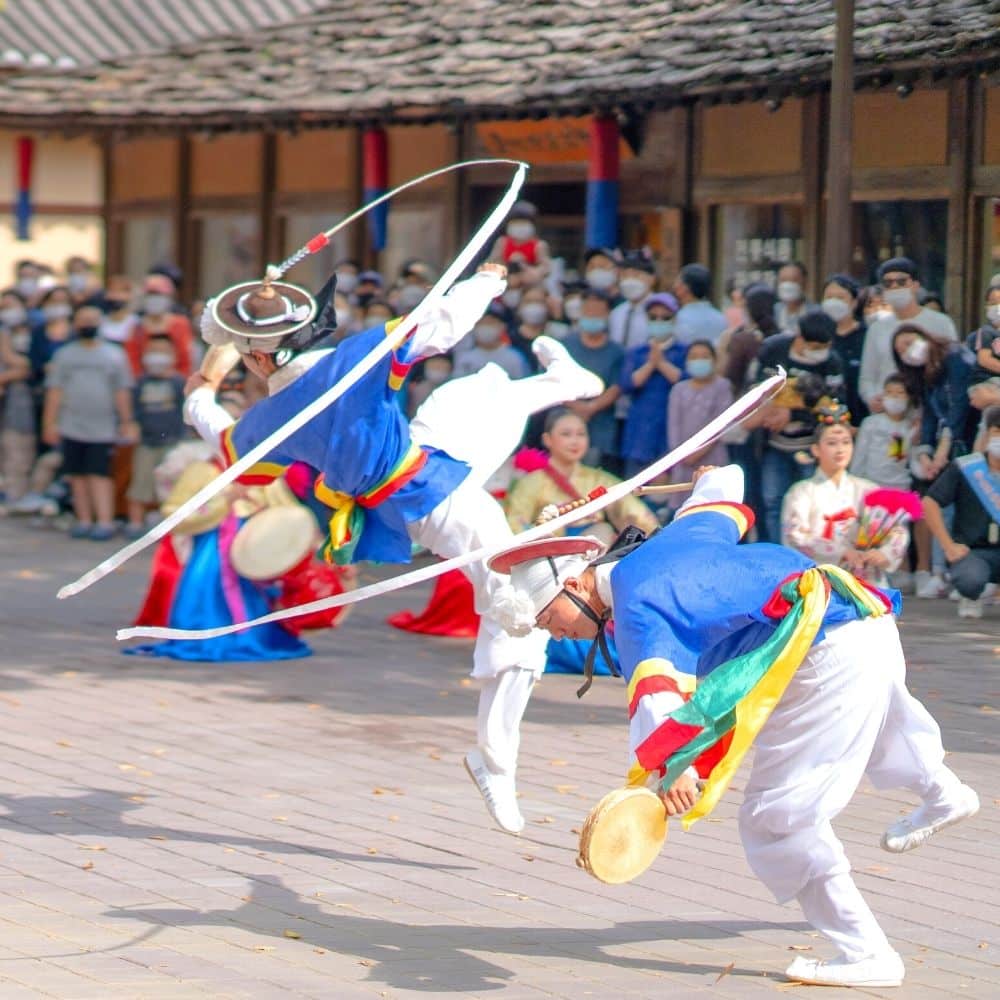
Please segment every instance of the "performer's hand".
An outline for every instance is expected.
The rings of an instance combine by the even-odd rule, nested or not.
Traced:
[[[211,387],[211,384],[205,376],[198,371],[189,376],[185,383],[184,390],[185,397],[189,396],[194,390],[203,387]]]
[[[883,552],[878,549],[872,549],[862,554],[863,565],[868,568],[872,568],[878,570],[883,570],[887,568],[889,564],[889,559]]]
[[[665,790],[661,788],[658,794],[666,809],[668,816],[681,815],[691,809],[696,803],[698,796],[697,781],[686,774],[682,774],[674,782],[669,789]]]
[[[497,275],[501,279],[505,279],[507,275],[507,270],[504,265],[496,262],[486,262],[479,266],[478,272],[493,274]]]
[[[122,443],[127,444],[135,444],[139,443],[141,436],[141,429],[138,423],[134,420],[130,420],[121,424],[119,437]]]
[[[705,474],[714,470],[719,467],[712,465],[704,465],[698,467],[692,475],[692,486],[696,485],[699,479]]]

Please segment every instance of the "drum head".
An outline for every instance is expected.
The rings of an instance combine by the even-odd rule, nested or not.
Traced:
[[[594,807],[582,829],[577,864],[602,882],[616,884],[631,881],[647,869],[659,854],[667,834],[667,819],[665,807],[657,795],[645,787],[628,787],[613,790]]]
[[[252,516],[237,532],[230,551],[231,562],[239,575],[252,581],[270,581],[279,579],[305,559],[318,542],[318,528],[312,513],[302,505],[270,507]]]

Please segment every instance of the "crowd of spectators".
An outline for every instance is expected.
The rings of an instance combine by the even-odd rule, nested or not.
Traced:
[[[715,301],[713,276],[702,263],[687,263],[673,275],[662,275],[645,249],[592,248],[573,271],[553,261],[533,206],[520,202],[490,255],[508,268],[508,288],[451,354],[428,359],[412,371],[399,402],[411,415],[435,387],[494,362],[516,379],[539,368],[530,344],[542,334],[563,340],[574,359],[604,379],[605,391],[595,399],[569,402],[556,426],[542,417],[527,431],[526,445],[544,450],[563,437],[576,443],[556,460],[565,475],[630,476],[690,436],[753,385],[782,367],[789,375],[785,389],[760,414],[673,470],[674,481],[685,482],[699,464],[739,463],[745,471],[757,538],[820,552],[825,545],[849,568],[862,566],[835,510],[808,511],[809,504],[840,503],[859,484],[916,490],[928,516],[914,525],[909,547],[894,536],[890,555],[870,560],[875,569],[927,599],[957,590],[962,615],[978,616],[1000,575],[997,511],[970,486],[962,456],[980,452],[1000,504],[1000,407],[1000,351],[1000,277],[989,287],[978,327],[962,338],[910,258],[886,259],[866,287],[847,274],[833,274],[818,286],[819,302],[808,300],[809,276],[801,263],[790,261],[776,268],[774,284],[727,285],[724,296]],[[169,265],[153,268],[141,281],[122,276],[101,277],[91,262],[73,256],[59,273],[33,261],[20,261],[12,284],[0,293],[0,404],[4,512],[12,516],[71,511],[70,535],[101,540],[143,532],[155,504],[153,471],[167,450],[187,434],[182,418],[184,379],[197,368],[203,347],[196,333],[203,302],[179,302],[180,274]],[[425,262],[412,258],[392,277],[347,259],[337,263],[336,328],[323,347],[408,311],[423,298],[436,276]],[[267,389],[239,370],[228,379],[224,389],[243,407]],[[650,511],[662,521],[670,518],[672,500]],[[806,481],[817,490],[793,489]]]

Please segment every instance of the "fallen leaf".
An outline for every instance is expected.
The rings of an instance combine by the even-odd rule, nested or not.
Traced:
[[[123,763],[118,765],[119,770],[126,771],[135,770],[135,765],[126,763]]]
[[[361,959],[358,964],[366,967],[370,967],[375,965],[376,963],[369,959]]]
[[[152,777],[154,772],[144,769],[140,769],[138,772],[139,775],[143,777]]]
[[[394,814],[388,817],[389,821],[394,822],[398,822],[399,818],[399,816]]]
[[[370,847],[366,850],[369,855],[377,855],[378,852],[376,848]]]
[[[813,950],[812,946],[802,945],[792,945],[788,946],[788,950],[797,951],[808,951]]]
[[[235,849],[234,849],[230,847],[226,847],[223,849],[225,854],[226,853],[235,853]]]
[[[71,742],[64,740],[57,741],[57,745],[63,747],[73,747],[73,744]]]
[[[57,816],[66,816],[70,814],[65,810],[55,810],[50,812],[50,815]]]
[[[285,929],[283,932],[284,937],[291,939],[300,939],[302,935],[298,932],[290,929]]]
[[[61,672],[60,676],[70,678],[77,676],[77,671],[71,670]]]
[[[107,850],[106,846],[98,844],[96,845],[81,845],[80,849],[90,851],[98,852],[102,852]]]
[[[577,828],[571,828],[570,832],[573,834],[579,835],[581,831]]]
[[[322,954],[326,954],[326,950],[319,948],[315,948],[313,949],[314,953],[322,955]]]
[[[288,820],[286,816],[273,816],[273,820],[277,822],[287,822]]]
[[[323,706],[317,703],[310,703],[307,707],[308,709],[313,711],[318,710]]]
[[[270,952],[275,950],[275,946],[257,945],[252,949],[256,952]]]
[[[160,841],[166,841],[168,837],[161,835],[150,835],[149,839]]]
[[[567,794],[568,792],[576,790],[580,786],[572,785],[556,785],[555,790],[560,794]]]
[[[716,979],[713,985],[718,984],[723,978],[731,973],[735,967],[735,962],[731,962],[722,970]]]
[[[541,818],[534,821],[539,824],[550,824],[555,822],[554,818],[550,816],[545,816]]]
[[[441,754],[432,752],[428,754],[429,758],[435,760],[440,760],[441,758]]]
[[[978,949],[983,950],[988,949],[988,942],[984,941],[980,941],[977,946]]]
[[[153,755],[160,756],[164,755],[168,751],[164,748],[157,748],[150,751]]]
[[[128,797],[128,801],[139,803],[145,803],[145,797],[141,795],[132,795]]]
[[[379,787],[373,788],[372,794],[377,795],[382,795],[387,794],[386,790]]]
[[[549,762],[550,766],[557,767],[563,767],[568,765],[568,761],[556,759]]]
[[[82,870],[92,870],[95,866],[94,862],[88,861],[82,865]]]
[[[523,859],[529,862],[534,862],[532,861],[536,860],[534,856],[530,855],[522,855]]]

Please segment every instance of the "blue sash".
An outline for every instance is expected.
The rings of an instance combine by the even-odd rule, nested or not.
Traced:
[[[989,516],[996,524],[1000,524],[1000,477],[990,469],[986,458],[982,453],[974,452],[955,460],[963,477],[974,492]]]

